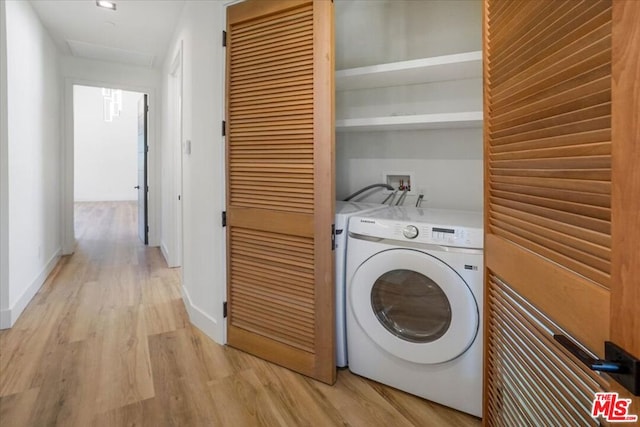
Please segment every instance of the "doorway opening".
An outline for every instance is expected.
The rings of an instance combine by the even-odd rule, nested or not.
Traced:
[[[115,208],[119,205],[129,205],[131,215],[127,220],[134,221],[137,225],[137,238],[145,245],[149,244],[148,175],[148,127],[147,123],[148,97],[145,93],[127,91],[115,88],[73,85],[74,178],[73,183],[74,212],[83,209],[94,209],[98,206]],[[85,225],[75,221],[75,235],[91,229]],[[73,215],[77,220],[86,219],[87,215]]]

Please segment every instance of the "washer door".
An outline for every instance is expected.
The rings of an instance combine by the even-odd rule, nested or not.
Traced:
[[[437,258],[424,252],[408,249],[391,249],[379,253],[366,260],[356,271],[349,284],[349,303],[354,316],[361,327],[374,342],[386,351],[397,357],[414,363],[433,364],[449,361],[464,353],[474,340],[478,332],[479,322],[479,312],[475,297],[466,283],[450,266]]]

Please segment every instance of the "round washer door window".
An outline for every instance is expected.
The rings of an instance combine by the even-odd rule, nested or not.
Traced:
[[[355,272],[348,285],[349,307],[357,323],[367,336],[383,349],[395,356],[414,363],[432,364],[447,362],[463,354],[473,342],[478,332],[479,324],[479,312],[475,297],[464,280],[447,264],[428,253],[411,249],[391,249],[376,254],[365,261]]]
[[[371,303],[373,311],[380,322],[388,331],[400,338],[410,342],[419,343],[427,343],[437,340],[447,332],[451,323],[451,306],[446,295],[440,286],[430,278],[420,273],[410,270],[403,269],[389,271],[380,276],[373,285],[371,292]]]

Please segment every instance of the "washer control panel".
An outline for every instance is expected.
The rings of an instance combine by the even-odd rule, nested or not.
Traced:
[[[391,227],[382,227],[387,228],[387,232],[378,229],[377,232],[372,230],[372,234],[366,233],[368,235],[379,235],[375,237],[385,237],[400,240],[412,240],[420,243],[424,243],[455,247],[482,248],[482,242],[483,238],[482,231],[474,228],[458,227],[453,226],[449,227],[445,227],[437,225],[414,223],[416,224],[396,223]],[[375,221],[379,225],[381,221]]]
[[[351,218],[349,224],[349,233],[377,238],[437,245],[441,246],[478,249],[483,248],[484,239],[481,214],[465,214],[448,211],[443,211],[438,215],[438,211],[431,210],[417,211],[419,213],[424,212],[424,215],[414,215],[420,218],[408,218],[407,215],[402,215],[406,210],[383,210],[366,217],[355,216]]]
[[[464,228],[453,228],[433,227],[429,227],[431,234],[431,238],[435,243],[439,242],[452,244],[458,241],[464,241],[467,234]]]

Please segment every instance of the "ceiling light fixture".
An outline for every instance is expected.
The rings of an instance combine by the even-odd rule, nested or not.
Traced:
[[[115,11],[116,9],[116,3],[111,1],[101,0],[97,0],[96,3],[97,6]]]

